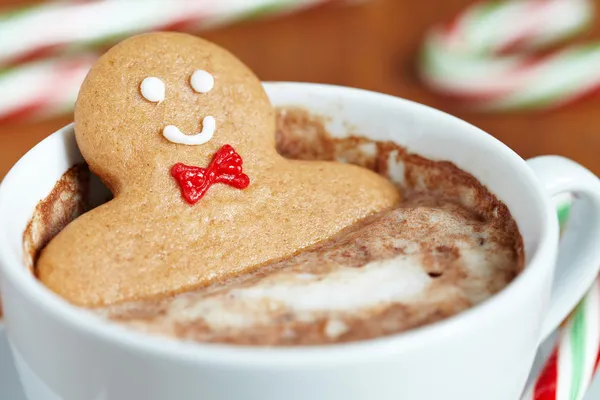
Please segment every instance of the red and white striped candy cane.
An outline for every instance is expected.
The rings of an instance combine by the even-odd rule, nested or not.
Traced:
[[[528,390],[522,400],[582,400],[591,383],[600,363],[600,279],[594,285],[572,315],[561,333],[559,341],[536,381]]]
[[[555,108],[595,92],[600,88],[600,43],[591,43],[563,48],[541,56],[537,51],[556,44],[574,35],[590,25],[593,17],[592,0],[512,0],[479,3],[467,9],[449,24],[433,28],[426,37],[420,64],[420,73],[427,85],[434,90],[462,101],[471,108],[483,110],[518,110]]]
[[[563,324],[558,343],[538,376],[531,386],[526,391],[521,400],[582,400],[591,383],[600,363],[600,277],[592,286],[584,298]],[[565,195],[556,199],[559,218],[562,227],[567,222],[572,199],[570,195]]]
[[[233,22],[240,19],[293,12],[300,9],[333,3],[352,3],[358,0],[230,0],[224,1],[202,0],[114,0],[80,1],[72,0],[30,6],[8,14],[0,14],[0,38],[3,38],[0,52],[0,122],[18,119],[41,118],[71,111],[83,78],[97,56],[92,50],[108,46],[130,35],[150,31],[164,30],[193,31]]]
[[[70,111],[74,104],[79,88],[91,66],[97,58],[96,54],[91,53],[70,57],[63,57],[30,63],[20,68],[0,71],[0,119],[0,123],[18,119],[34,117],[41,118]]]
[[[343,0],[228,0],[224,1],[208,0],[113,0],[79,1],[67,1],[44,3],[27,7],[0,15],[0,38],[4,38],[0,47],[0,67],[14,65],[44,57],[93,49],[111,44],[126,37],[143,32],[163,30],[193,31],[213,27],[251,17],[289,12],[318,5]]]

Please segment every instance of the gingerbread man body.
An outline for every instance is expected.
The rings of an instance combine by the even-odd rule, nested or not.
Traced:
[[[275,113],[259,81],[247,67],[225,50],[196,37],[174,33],[158,33],[139,36],[126,40],[106,53],[91,70],[81,88],[75,111],[75,133],[80,150],[91,168],[114,193],[113,200],[85,214],[66,227],[44,250],[37,264],[38,277],[51,289],[74,304],[90,307],[102,306],[133,300],[149,299],[192,290],[225,278],[254,270],[270,262],[288,257],[331,236],[370,214],[390,208],[399,202],[399,194],[393,185],[375,173],[355,166],[329,162],[287,160],[277,154],[275,147]],[[173,172],[175,165],[196,166],[202,175],[225,144],[231,146],[238,155],[248,182],[238,177],[239,187],[216,182],[192,205],[182,195],[182,188],[174,174],[188,171],[181,167]],[[164,85],[164,93],[155,87],[140,87],[147,77],[158,78]],[[208,72],[215,81],[201,80],[192,86],[192,75],[199,70]],[[198,138],[204,143],[185,144]]]

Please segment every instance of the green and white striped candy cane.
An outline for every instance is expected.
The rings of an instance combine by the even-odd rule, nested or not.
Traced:
[[[22,119],[36,119],[71,111],[82,81],[97,56],[93,49],[107,47],[132,34],[167,29],[181,31],[194,31],[241,20],[296,11],[303,8],[334,2],[350,3],[357,0],[226,0],[222,1],[206,0],[98,0],[89,2],[73,1],[50,2],[27,7],[0,14],[0,105],[0,122]]]
[[[592,0],[512,0],[479,3],[466,10],[449,24],[433,28],[426,36],[419,67],[422,78],[431,89],[463,102],[468,107],[482,111],[547,109],[558,107],[600,90],[600,42],[567,47],[542,56],[534,52],[568,39],[591,25],[593,14]]]
[[[17,64],[46,56],[92,50],[100,46],[112,44],[123,38],[140,33],[167,29],[192,31],[209,28],[239,20],[293,11],[339,0],[162,0],[114,0],[76,1],[72,0],[41,3],[0,14],[0,35],[2,46],[0,46],[0,67]]]
[[[0,107],[0,123],[17,119],[34,117],[41,118],[64,113],[72,110],[80,87],[87,73],[97,58],[95,53],[87,53],[74,56],[53,58],[29,63],[22,67],[2,70],[0,69]]]
[[[526,392],[521,400],[582,400],[591,383],[600,363],[600,277],[593,285],[574,311],[564,323],[558,342],[540,374],[534,383]],[[556,199],[559,220],[562,228],[567,222],[571,205],[571,195],[565,195]]]

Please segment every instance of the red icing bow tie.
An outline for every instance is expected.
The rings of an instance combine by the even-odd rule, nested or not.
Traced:
[[[238,189],[244,189],[249,186],[250,181],[248,176],[242,172],[242,165],[243,161],[239,154],[229,145],[225,145],[218,150],[207,168],[190,166],[180,163],[175,164],[171,169],[171,175],[176,179],[180,186],[182,195],[187,202],[192,205],[198,202],[205,194],[212,185],[218,183],[223,183]]]

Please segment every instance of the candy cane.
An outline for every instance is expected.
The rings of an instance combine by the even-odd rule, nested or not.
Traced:
[[[0,38],[14,38],[14,40],[1,40],[0,49],[0,78],[0,122],[21,119],[42,118],[71,111],[81,83],[97,55],[89,50],[107,46],[129,35],[148,31],[163,30],[193,31],[233,22],[241,19],[294,12],[300,9],[333,3],[351,3],[365,0],[186,0],[147,0],[143,1],[121,0],[78,1],[72,0],[26,7],[6,14],[0,14]]]
[[[463,101],[471,107],[481,110],[538,109],[554,108],[576,100],[600,89],[600,43],[592,43],[564,48],[543,56],[532,54],[533,50],[540,50],[573,36],[589,26],[592,21],[593,7],[591,0],[514,0],[476,4],[469,8],[448,25],[434,28],[427,34],[420,62],[420,73],[425,83],[434,90]]]
[[[123,0],[72,1],[28,6],[0,16],[0,38],[9,38],[13,40],[3,40],[0,49],[0,66],[14,65],[48,56],[92,49],[116,42],[118,40],[137,33],[160,30],[196,30],[212,27],[255,16],[287,12],[340,0],[228,0],[224,1],[208,0],[147,0],[143,1]]]
[[[546,363],[535,384],[530,387],[522,400],[582,400],[592,381],[600,360],[600,280],[597,280],[570,318],[566,326],[562,332],[557,346]]]
[[[97,57],[96,54],[90,53],[72,57],[66,57],[30,63],[21,68],[0,71],[0,123],[22,118],[34,116],[39,118],[64,113],[72,109],[80,86],[91,66]]]
[[[561,332],[558,343],[535,381],[527,390],[521,400],[581,400],[591,383],[600,363],[600,277],[592,286],[584,298],[567,320]],[[567,222],[571,201],[570,196],[566,195],[556,199],[561,226]]]

